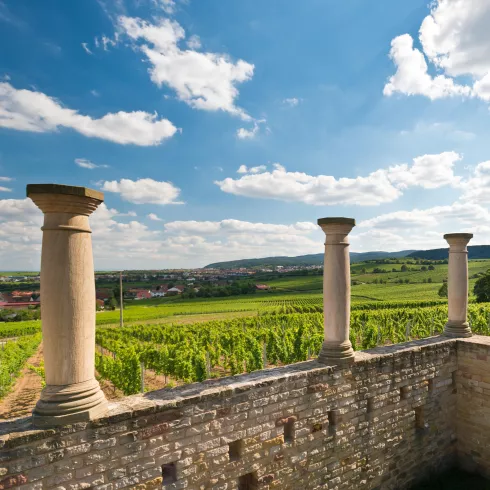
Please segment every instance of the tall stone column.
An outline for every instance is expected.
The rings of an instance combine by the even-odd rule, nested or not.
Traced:
[[[27,194],[44,213],[41,267],[41,316],[44,350],[46,384],[33,412],[33,424],[40,427],[61,425],[93,419],[103,414],[107,409],[107,403],[94,374],[95,348],[95,286],[91,234],[88,218],[104,200],[101,192],[81,187],[50,184],[32,184],[27,186]]]
[[[335,365],[346,365],[354,361],[354,352],[349,337],[350,313],[350,263],[348,235],[355,225],[355,220],[348,218],[323,218],[318,220],[318,224],[326,234],[324,264],[323,296],[324,312],[324,340],[318,360],[324,364]]]
[[[467,315],[468,305],[468,256],[467,245],[474,234],[464,233],[445,234],[444,237],[449,245],[448,284],[448,321],[444,328],[444,335],[451,337],[471,337],[472,333],[468,323]]]

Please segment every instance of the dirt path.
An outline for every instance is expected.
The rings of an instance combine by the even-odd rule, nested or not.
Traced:
[[[0,419],[7,419],[29,415],[34,407],[40,395],[42,389],[41,382],[41,377],[37,374],[28,369],[28,364],[38,366],[43,357],[43,346],[41,344],[37,352],[27,361],[26,365],[21,372],[12,390],[4,399],[0,401]]]

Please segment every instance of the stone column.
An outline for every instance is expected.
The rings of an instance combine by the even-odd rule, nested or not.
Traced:
[[[467,244],[473,238],[473,234],[465,233],[444,234],[449,246],[448,283],[448,321],[444,328],[444,335],[451,337],[471,337],[472,333],[467,320],[468,300],[468,257]]]
[[[350,313],[350,263],[348,235],[355,225],[355,220],[348,218],[323,218],[318,220],[318,224],[326,234],[324,264],[323,298],[324,308],[324,342],[318,360],[324,364],[333,365],[347,365],[354,361],[354,352],[349,337]]]
[[[27,194],[44,213],[41,267],[41,311],[45,366],[46,384],[33,412],[33,424],[40,427],[61,425],[93,419],[103,414],[107,409],[107,403],[94,374],[95,346],[95,286],[91,234],[88,218],[104,200],[101,192],[81,187],[47,184],[32,184],[27,186]]]

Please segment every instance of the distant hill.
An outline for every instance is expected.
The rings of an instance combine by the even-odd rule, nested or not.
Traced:
[[[408,257],[430,260],[442,260],[448,258],[448,248],[441,249],[435,249],[423,251],[415,251],[409,254]],[[477,245],[475,246],[468,246],[468,259],[486,259],[490,258],[490,245]]]
[[[227,269],[278,266],[296,266],[319,265],[323,264],[324,253],[291,257],[284,256],[274,257],[270,257],[255,259],[246,259],[208,264],[205,268]],[[413,250],[407,250],[396,252],[387,252],[379,251],[359,253],[355,252],[351,252],[350,257],[352,263],[383,258],[395,258],[404,257],[414,252]]]

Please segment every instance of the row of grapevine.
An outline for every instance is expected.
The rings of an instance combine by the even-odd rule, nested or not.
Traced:
[[[0,323],[0,338],[4,339],[5,338],[20,337],[37,333],[41,331],[41,325],[40,321],[33,320],[29,321],[26,321],[14,323],[15,322],[7,323]]]
[[[34,354],[41,341],[41,333],[23,337],[17,340],[4,343],[0,348],[0,398],[6,394],[28,359]]]
[[[116,355],[114,360],[109,356],[98,356],[98,369],[101,375],[110,379],[126,393],[139,391],[139,363],[144,362],[146,367],[166,376],[171,376],[187,382],[203,380],[210,376],[212,369],[219,369],[221,373],[234,374],[261,369],[268,365],[288,364],[306,360],[319,352],[323,338],[323,313],[318,313],[280,314],[177,326],[169,325],[144,325],[115,328],[102,328],[97,331],[96,338],[98,344]],[[447,304],[423,308],[393,308],[352,311],[350,337],[355,351],[434,335],[441,332],[447,320]],[[473,304],[469,308],[469,319],[474,333],[490,335],[490,304],[481,305]]]

